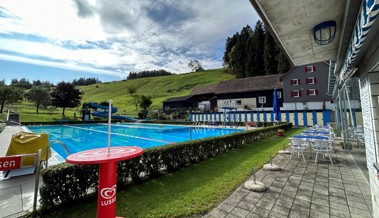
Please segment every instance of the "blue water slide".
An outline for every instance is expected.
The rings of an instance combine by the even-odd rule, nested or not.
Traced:
[[[91,108],[97,109],[101,109],[104,111],[93,111],[92,114],[94,116],[101,117],[105,118],[109,116],[108,115],[109,106],[105,106],[101,105],[91,102],[90,105]],[[131,121],[135,121],[138,120],[130,116],[116,115],[112,115],[112,118],[115,119],[127,120]],[[117,112],[118,109],[115,107],[111,107],[111,110],[112,114]]]

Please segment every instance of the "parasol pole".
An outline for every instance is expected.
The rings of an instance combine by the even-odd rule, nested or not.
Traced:
[[[112,102],[113,104],[112,100],[109,100],[108,118],[108,153],[110,153],[110,148],[111,132],[111,118],[112,112],[111,113],[112,106]]]

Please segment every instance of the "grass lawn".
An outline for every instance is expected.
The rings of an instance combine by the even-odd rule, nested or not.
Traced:
[[[270,153],[275,154],[282,148],[283,144],[287,145],[288,141],[287,137],[291,135],[300,133],[303,129],[292,129],[286,132],[286,137],[281,137],[275,136],[268,139],[250,144],[242,148],[234,150],[202,162],[198,164],[187,167],[177,172],[166,175],[159,178],[117,193],[117,215],[125,217],[183,217],[201,215],[207,212],[218,203],[224,199],[252,174],[252,167],[261,168],[269,159]],[[95,217],[97,200],[86,200],[69,207],[62,208],[55,211],[52,217]]]

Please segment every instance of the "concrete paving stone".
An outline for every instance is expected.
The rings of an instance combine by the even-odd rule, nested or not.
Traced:
[[[294,202],[292,203],[306,208],[310,208],[311,204],[311,201],[306,200],[299,198],[295,198]]]
[[[334,202],[330,202],[329,204],[330,210],[333,208],[339,210],[349,211],[349,206],[341,204]]]
[[[258,203],[260,198],[252,197],[248,195],[249,196],[247,196],[241,201],[246,202],[247,202],[251,204],[255,204]]]
[[[297,211],[292,211],[291,209],[289,216],[287,217],[292,218],[304,218],[309,216],[305,216]]]
[[[283,208],[291,209],[293,202],[291,202],[283,200],[278,199],[275,203],[274,206],[277,206]]]
[[[273,186],[273,183],[272,186],[269,187],[268,191],[269,191],[280,194],[283,190],[283,188],[280,188]]]
[[[233,195],[232,195],[226,199],[225,202],[233,205],[237,205],[242,199],[241,200],[238,196],[236,197]]]
[[[329,201],[328,200],[315,197],[312,197],[312,203],[322,205],[328,206],[329,205]]]
[[[314,188],[313,191],[314,192],[318,193],[319,194],[328,195],[329,194],[329,190],[327,189]]]
[[[290,186],[289,182],[288,184],[287,182],[283,189],[283,191],[287,190],[285,191],[296,192],[297,190],[297,188],[295,187]]]
[[[285,185],[285,182],[275,180],[271,185],[270,188],[273,187],[280,189],[283,189]]]
[[[241,218],[241,217],[230,213],[224,218]]]
[[[362,218],[372,218],[372,215],[370,211],[356,208],[352,207],[349,207],[351,216]]]
[[[312,191],[304,190],[299,188],[296,194],[296,196],[306,196],[310,198],[312,197]]]
[[[262,196],[261,200],[267,201],[271,201],[275,202],[276,200],[280,195],[279,193],[271,192],[267,192]]]
[[[351,187],[347,188],[345,186],[345,191],[346,195],[348,193],[361,193],[359,189],[355,188],[349,188]]]
[[[337,188],[344,189],[345,188],[342,182],[341,183],[339,182],[330,181],[329,183],[329,187]]]
[[[296,191],[292,191],[286,190],[284,189],[281,194],[282,195],[283,195],[293,198],[296,196]]]
[[[253,208],[251,212],[252,213],[258,215],[262,217],[268,217],[268,215],[270,212],[270,210],[268,210],[262,207],[257,206]]]
[[[298,189],[298,191],[302,192],[306,192],[311,194],[313,191],[313,187],[308,186],[304,186],[300,185]]]
[[[346,198],[346,196],[344,192],[345,191],[341,192],[329,192],[329,196],[338,197],[342,198]]]
[[[255,198],[259,200],[263,195],[264,193],[255,192],[251,192],[246,196],[250,197]]]
[[[300,205],[294,204],[291,209],[291,213],[293,211],[295,211],[302,215],[302,217],[309,217],[310,209],[310,207],[304,207]]]
[[[354,194],[356,195],[351,195],[348,193],[347,192],[346,197],[348,201],[356,202],[364,204],[366,204],[366,202],[363,196],[363,195],[356,193]]]
[[[324,205],[319,204],[312,202],[311,207],[311,211],[312,209],[315,210],[325,213],[329,214],[329,206],[328,204]]]
[[[313,198],[318,198],[322,199],[329,200],[330,196],[328,195],[322,194],[317,192],[313,192],[312,197]]]
[[[241,208],[245,210],[250,211],[256,204],[257,203],[253,203],[246,201],[242,200],[244,201],[242,201],[236,206],[239,208]]]
[[[271,211],[268,216],[268,218],[281,218],[286,217],[281,214],[276,213]],[[288,218],[288,215],[287,216]]]
[[[331,217],[329,215],[329,213],[324,213],[317,210],[311,209],[310,213],[310,217],[313,218],[327,218]]]
[[[323,183],[328,184],[329,180],[328,177],[316,177],[315,181],[317,182],[315,183],[319,182]]]
[[[341,178],[337,178],[329,177],[329,183],[334,182],[343,184],[342,183],[342,179]]]
[[[247,218],[263,218],[263,216],[253,213],[250,212],[246,217]]]
[[[346,198],[331,196],[329,196],[330,202],[333,202],[345,205],[348,205],[347,202]]]
[[[239,217],[243,217],[243,218],[247,216],[249,213],[249,211],[238,207],[235,207],[231,212],[231,214],[235,215]]]
[[[277,201],[279,200],[284,201],[291,203],[294,201],[295,197],[296,196],[289,196],[281,194],[278,198]]]
[[[250,191],[245,189],[241,187],[239,188],[234,192],[240,195],[247,196],[250,192]]]
[[[269,211],[271,210],[274,205],[274,202],[270,201],[264,201],[262,200],[258,202],[255,207],[263,208]]]
[[[328,190],[329,187],[327,181],[326,183],[324,182],[316,181],[314,187],[314,189],[323,189]]]
[[[230,212],[234,209],[235,205],[230,204],[225,202],[222,202],[217,208],[221,210],[225,211],[229,213]]]
[[[216,208],[212,210],[210,214],[211,216],[219,218],[223,218],[227,216],[229,214],[225,211],[221,210],[217,208]]]
[[[352,201],[348,199],[348,203],[349,207],[351,207],[358,208],[364,210],[369,210],[369,208],[366,203],[361,203]]]
[[[281,214],[283,218],[284,217],[287,217],[289,215],[291,208],[287,208],[276,206],[274,206],[271,210],[270,214],[271,213]]]
[[[330,210],[330,215],[336,216],[339,217],[351,217],[349,210],[342,210],[334,208],[331,207]]]

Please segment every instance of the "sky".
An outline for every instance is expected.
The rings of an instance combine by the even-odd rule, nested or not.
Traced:
[[[129,72],[164,69],[173,73],[181,73],[190,72],[188,65],[190,60],[198,60],[204,69],[221,68],[226,38],[241,30],[245,25],[255,26],[258,16],[248,0],[193,0],[189,1],[179,0],[51,0],[0,0],[0,80],[5,80],[8,85],[12,79],[27,78],[30,82],[34,80],[49,81],[55,84],[62,81],[72,81],[73,79],[94,77],[103,82],[116,81],[124,79],[128,76]]]

